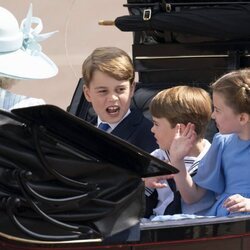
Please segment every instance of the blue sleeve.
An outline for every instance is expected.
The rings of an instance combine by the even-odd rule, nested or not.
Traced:
[[[222,163],[222,157],[223,149],[225,144],[225,140],[224,136],[218,133],[214,137],[212,144],[208,152],[207,153],[200,162],[197,174],[193,177],[193,179],[197,185],[198,185],[203,188],[210,190],[216,193],[217,194],[219,194],[223,192],[225,187],[225,183],[223,170]]]

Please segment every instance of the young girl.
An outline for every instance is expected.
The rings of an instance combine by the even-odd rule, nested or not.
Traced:
[[[173,177],[177,186],[185,202],[190,204],[199,200],[210,190],[215,193],[217,200],[210,210],[206,213],[208,215],[225,216],[235,212],[250,212],[250,129],[250,69],[245,69],[232,72],[225,75],[212,84],[214,109],[212,116],[216,123],[220,133],[216,134],[208,152],[200,163],[197,174],[192,179],[187,171],[184,164],[184,157],[187,155],[195,140],[196,135],[193,124],[189,123],[181,133],[179,124],[176,128],[176,134],[170,149],[170,153],[171,163],[181,171]]]

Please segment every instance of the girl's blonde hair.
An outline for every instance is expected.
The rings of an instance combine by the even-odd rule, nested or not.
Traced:
[[[220,94],[224,97],[226,104],[233,109],[235,113],[246,113],[250,114],[250,69],[241,69],[243,70],[239,70],[228,73],[220,78],[210,86],[213,92],[216,92]]]

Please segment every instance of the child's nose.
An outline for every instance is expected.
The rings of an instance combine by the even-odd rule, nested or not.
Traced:
[[[111,93],[109,96],[109,100],[114,101],[114,100],[118,100],[118,96],[114,93]]]
[[[151,131],[153,134],[154,132],[154,126],[152,126]]]

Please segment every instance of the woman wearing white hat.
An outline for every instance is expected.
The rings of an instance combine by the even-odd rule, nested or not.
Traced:
[[[41,52],[42,48],[39,42],[46,39],[51,36],[54,32],[44,34],[40,34],[43,27],[40,19],[36,17],[32,17],[32,4],[26,18],[21,22],[20,30],[17,20],[12,13],[10,13],[7,9],[0,7],[0,108],[8,110],[15,108],[45,104],[43,100],[15,94],[7,90],[15,79],[43,79],[55,76],[58,72],[58,68],[45,54]],[[36,24],[36,27],[33,29],[31,24]]]

